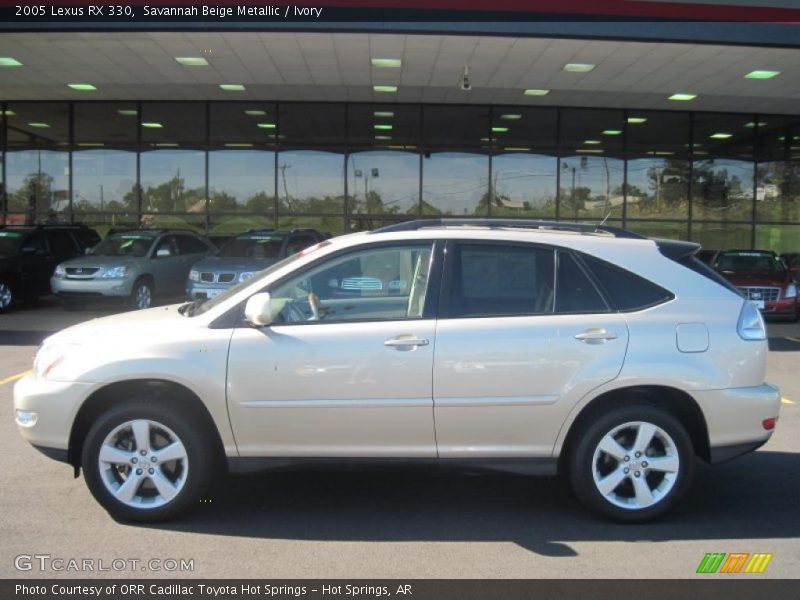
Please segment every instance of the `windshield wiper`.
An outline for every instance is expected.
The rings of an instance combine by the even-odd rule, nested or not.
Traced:
[[[205,301],[205,299],[195,299],[194,301],[188,302],[179,307],[178,312],[185,316],[190,317],[194,316],[196,311]]]

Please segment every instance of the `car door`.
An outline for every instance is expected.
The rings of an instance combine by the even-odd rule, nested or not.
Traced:
[[[550,456],[559,429],[571,407],[585,393],[617,376],[622,366],[627,345],[627,327],[622,315],[611,311],[577,259],[569,253],[537,244],[453,242],[448,248],[440,318],[437,324],[434,372],[434,408],[439,457],[496,456]]]
[[[175,235],[169,234],[161,237],[156,244],[152,252],[151,265],[155,282],[156,293],[160,295],[170,295],[177,294],[182,288],[186,278],[185,274],[181,277],[183,261],[180,255]]]
[[[21,255],[19,273],[21,288],[25,294],[31,294],[36,295],[50,293],[49,279],[54,269],[51,265],[53,261],[50,253],[45,234],[43,230],[38,230],[31,233],[20,246]]]
[[[431,270],[437,250],[432,242],[399,243],[371,245],[326,257],[301,272],[269,287],[273,305],[281,311],[273,325],[261,328],[242,326],[235,329],[230,346],[227,385],[228,410],[239,450],[242,456],[353,456],[436,457],[432,389],[437,269]]]

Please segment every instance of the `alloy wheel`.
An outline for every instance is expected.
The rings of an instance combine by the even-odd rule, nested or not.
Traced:
[[[127,506],[139,509],[157,508],[170,502],[181,492],[187,480],[189,467],[187,451],[183,443],[173,431],[164,425],[152,420],[138,419],[127,421],[116,427],[105,437],[98,454],[98,466],[102,481],[109,493],[121,503]]]
[[[8,308],[12,304],[13,300],[13,293],[9,285],[5,281],[0,281],[0,310],[4,310]]]
[[[150,307],[152,302],[152,294],[150,288],[147,284],[140,284],[136,289],[134,299],[135,297],[135,304],[138,309],[145,309]]]
[[[632,421],[616,426],[601,438],[594,451],[592,461],[592,472],[594,483],[601,495],[609,502],[620,508],[631,510],[645,509],[658,503],[667,496],[676,483],[681,467],[681,463],[676,442],[664,429],[646,421]]]

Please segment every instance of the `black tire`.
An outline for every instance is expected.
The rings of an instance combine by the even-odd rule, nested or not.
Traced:
[[[0,277],[0,313],[4,313],[9,312],[12,308],[16,299],[15,294],[15,290],[9,279]]]
[[[213,435],[205,421],[190,410],[165,406],[163,398],[138,397],[130,399],[110,409],[98,418],[88,432],[83,445],[82,466],[87,486],[97,501],[117,520],[135,522],[153,522],[167,520],[196,507],[218,471],[219,458],[216,454],[217,444],[212,441]],[[119,488],[134,472],[133,466],[127,467],[131,471],[122,474],[107,466],[100,467],[100,451],[108,437],[121,428],[123,437],[128,430],[132,441],[132,429],[127,429],[128,424],[143,421],[149,422],[153,444],[150,449],[150,459],[157,447],[156,441],[162,439],[167,446],[170,438],[159,435],[166,431],[176,436],[185,450],[185,463],[165,462],[153,469],[147,455],[141,455],[135,445],[126,448],[130,454],[140,460],[136,466],[147,467],[144,471],[155,472],[152,478],[146,473],[140,474],[132,502],[140,502],[136,506],[122,501],[109,489],[115,486]],[[162,475],[170,480],[179,491],[171,498],[160,505],[148,506],[148,502],[165,500],[155,491],[154,478]]]
[[[589,422],[579,432],[568,459],[570,481],[577,496],[588,508],[601,515],[620,522],[639,523],[659,518],[671,510],[685,494],[691,483],[695,459],[691,440],[685,428],[675,417],[653,405],[647,404],[635,404],[612,409]],[[622,427],[633,423],[651,424],[657,428],[645,455],[636,457],[634,443],[639,426]],[[616,432],[612,438],[619,443],[625,456],[618,459],[598,448],[605,435]],[[606,495],[601,492],[595,480],[595,472],[600,480],[613,474],[624,479]],[[644,484],[655,499],[649,506],[645,501],[640,503],[634,491]],[[668,473],[651,468],[659,458],[663,460],[669,459],[675,470]]]
[[[154,288],[151,280],[145,277],[141,277],[135,281],[128,302],[129,308],[136,310],[140,310],[153,307],[154,305]],[[142,294],[146,294],[149,300],[145,305],[142,301]]]

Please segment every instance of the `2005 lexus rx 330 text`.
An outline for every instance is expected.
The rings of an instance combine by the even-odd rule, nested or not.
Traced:
[[[213,299],[96,319],[67,329],[47,339],[36,356],[33,374],[17,382],[14,394],[16,420],[22,436],[44,453],[81,469],[93,496],[116,518],[138,521],[165,520],[195,505],[211,481],[227,467],[231,472],[318,459],[387,459],[567,476],[578,497],[592,510],[621,521],[645,521],[668,512],[688,490],[696,458],[716,463],[755,449],[768,441],[779,413],[779,391],[764,382],[767,347],[765,327],[758,308],[692,256],[699,247],[685,242],[655,241],[615,228],[523,221],[427,219],[326,241],[276,264]]]

